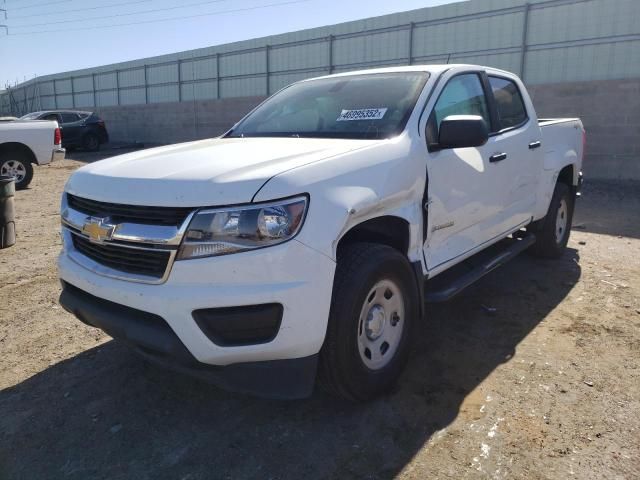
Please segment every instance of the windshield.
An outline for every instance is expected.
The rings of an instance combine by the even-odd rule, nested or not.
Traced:
[[[41,112],[33,112],[35,113],[30,113],[19,118],[22,120],[32,120],[37,119]]]
[[[291,85],[267,100],[237,125],[227,136],[232,137],[309,137],[363,139],[380,139],[394,137],[402,132],[428,77],[427,72],[401,72],[335,77],[302,82]]]

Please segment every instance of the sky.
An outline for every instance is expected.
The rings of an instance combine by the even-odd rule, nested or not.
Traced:
[[[6,0],[0,3],[0,88],[38,76],[119,62],[326,25],[402,11],[448,3],[453,0],[183,0]],[[2,9],[6,10],[7,20],[3,19]],[[8,26],[8,36],[3,26]]]

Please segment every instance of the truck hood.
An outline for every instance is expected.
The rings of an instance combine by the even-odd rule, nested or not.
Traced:
[[[374,145],[380,141],[362,140],[282,138],[229,138],[225,139],[211,139],[167,146],[131,153],[92,163],[77,170],[68,180],[65,190],[75,195],[98,201],[135,205],[192,207],[226,205],[249,202],[264,183],[277,174],[303,165]]]

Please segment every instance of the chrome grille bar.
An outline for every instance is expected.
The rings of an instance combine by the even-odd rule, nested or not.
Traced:
[[[115,223],[113,219],[121,217],[113,216],[109,210],[100,214],[116,225],[109,239],[92,239],[83,232],[86,223],[93,215],[74,209],[68,200],[71,196],[67,194],[62,197],[61,218],[65,252],[73,261],[99,275],[129,281],[154,284],[163,283],[167,279],[176,256],[178,248],[196,209],[190,207],[179,225],[168,225],[166,221],[160,221],[160,224],[140,223]],[[176,209],[169,208],[169,215],[174,215]],[[77,206],[79,197],[73,197]],[[147,207],[159,209],[164,207]],[[158,210],[153,210],[155,215]]]

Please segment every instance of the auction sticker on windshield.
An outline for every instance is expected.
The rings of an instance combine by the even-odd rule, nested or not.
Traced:
[[[336,121],[346,121],[369,120],[379,120],[383,118],[386,113],[387,108],[371,108],[367,109],[342,110],[340,115]]]

